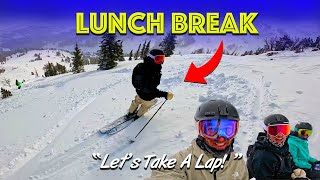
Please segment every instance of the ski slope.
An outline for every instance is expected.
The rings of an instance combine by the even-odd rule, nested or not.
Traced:
[[[19,80],[20,82],[24,80],[28,83],[33,82],[31,81],[42,79],[42,76],[44,76],[44,72],[43,68],[45,64],[52,63],[55,65],[58,63],[66,67],[67,71],[71,69],[70,64],[66,62],[62,62],[62,58],[64,60],[68,58],[72,59],[72,55],[68,52],[61,50],[32,50],[25,53],[17,53],[7,57],[7,62],[4,64],[0,64],[0,68],[6,69],[5,70],[4,74],[0,74],[0,82],[5,78],[10,80],[11,87],[7,85],[2,84],[0,85],[5,87],[3,88],[10,89],[15,86],[15,79]],[[42,60],[36,60],[35,54],[39,54]],[[35,73],[37,72],[39,77],[36,77],[36,75],[32,75],[31,72]],[[61,55],[56,55],[58,51]]]
[[[193,117],[198,106],[202,102],[209,99],[226,99],[236,106],[239,111],[241,120],[238,134],[236,138],[235,151],[245,153],[249,144],[253,143],[258,133],[262,128],[261,124],[264,117],[273,113],[281,113],[288,117],[293,126],[299,121],[308,121],[314,126],[314,132],[309,141],[311,153],[314,157],[320,159],[319,133],[320,125],[318,118],[320,114],[318,108],[320,104],[319,91],[320,93],[320,52],[307,51],[303,53],[283,52],[268,58],[265,54],[244,57],[224,55],[220,64],[214,72],[206,77],[207,85],[188,83],[183,81],[191,62],[195,62],[196,67],[202,65],[209,59],[211,55],[193,55],[175,56],[167,58],[162,70],[162,79],[159,89],[174,92],[174,99],[167,102],[133,144],[128,143],[131,135],[137,133],[157,109],[153,109],[127,128],[112,136],[103,135],[99,134],[98,129],[125,114],[135,94],[134,89],[131,84],[131,73],[135,65],[142,61],[127,61],[119,63],[118,67],[108,71],[95,71],[96,67],[88,66],[86,72],[79,74],[68,74],[34,80],[30,81],[27,86],[23,86],[21,90],[12,89],[13,96],[7,99],[0,100],[0,179],[66,179],[70,180],[109,179],[125,180],[130,179],[143,179],[151,175],[150,169],[145,170],[142,165],[136,170],[130,170],[131,161],[127,162],[122,170],[100,170],[101,161],[92,159],[92,153],[109,154],[108,164],[113,158],[121,158],[127,153],[132,153],[134,158],[143,158],[144,156],[154,154],[161,158],[164,154],[171,155],[189,146],[191,141],[198,135]]]

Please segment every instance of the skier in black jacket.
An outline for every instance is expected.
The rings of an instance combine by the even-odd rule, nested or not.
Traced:
[[[307,179],[305,171],[296,167],[293,161],[289,151],[289,146],[287,142],[287,138],[290,133],[290,129],[289,120],[284,116],[280,114],[274,114],[269,116],[264,120],[265,127],[265,131],[258,134],[257,140],[254,144],[248,147],[247,156],[247,166],[250,174],[250,178],[254,177],[258,180],[263,179]]]
[[[163,51],[158,49],[153,49],[144,59],[144,63],[140,63],[134,68],[132,76],[132,83],[136,90],[137,94],[132,102],[127,115],[126,114],[126,118],[134,117],[134,120],[138,118],[148,111],[149,108],[153,106],[156,102],[156,98],[162,97],[168,99],[166,100],[171,100],[173,97],[173,93],[169,92],[160,91],[157,87],[160,83],[161,77],[161,73],[162,65],[164,61],[165,57]],[[138,108],[140,104],[142,107]]]

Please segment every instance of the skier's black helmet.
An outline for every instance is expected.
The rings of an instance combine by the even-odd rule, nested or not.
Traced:
[[[264,120],[265,127],[266,126],[281,124],[289,124],[289,121],[284,115],[280,114],[274,114],[267,116]]]
[[[152,49],[149,53],[154,56],[159,55],[164,55],[164,54],[163,50],[159,49]]]
[[[312,125],[306,122],[299,122],[299,123],[295,125],[295,129],[305,129],[312,130]]]
[[[230,103],[226,101],[222,100],[210,100],[201,104],[198,108],[194,117],[196,121],[199,121],[211,119],[230,119],[239,121],[240,120],[239,115],[236,108]]]
[[[163,51],[160,49],[152,49],[146,57],[144,57],[144,63],[149,64],[156,65],[160,65],[156,63],[154,58],[153,57],[161,55],[165,56],[163,55],[165,55]]]

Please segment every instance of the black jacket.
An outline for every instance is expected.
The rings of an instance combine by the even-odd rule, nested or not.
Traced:
[[[161,65],[156,65],[149,63],[145,63],[149,61],[145,61],[144,63],[140,63],[134,68],[132,76],[132,83],[133,85],[136,89],[136,91],[140,98],[144,100],[149,101],[157,97],[162,97],[166,98],[167,96],[167,92],[164,92],[157,89],[157,87],[160,83],[161,75]]]
[[[265,133],[260,133],[257,140],[253,146],[254,150],[251,157],[248,157],[247,162],[248,169],[249,171],[250,177],[254,177],[258,180],[263,179],[291,179],[291,175],[294,169],[296,168],[290,154],[289,150],[289,146],[286,140],[284,147],[279,148],[273,145],[267,140]]]

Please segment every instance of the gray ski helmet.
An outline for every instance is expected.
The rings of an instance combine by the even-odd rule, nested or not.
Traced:
[[[299,123],[295,125],[295,129],[299,129],[297,130],[301,129],[305,129],[312,130],[312,125],[306,122],[299,122]]]
[[[266,126],[281,124],[289,124],[289,121],[284,115],[280,114],[274,114],[267,116],[264,120],[265,127]]]
[[[210,101],[203,102],[198,108],[194,117],[196,121],[199,121],[211,119],[230,119],[239,121],[240,119],[239,115],[236,108],[233,105],[226,101],[220,100],[208,100]]]

